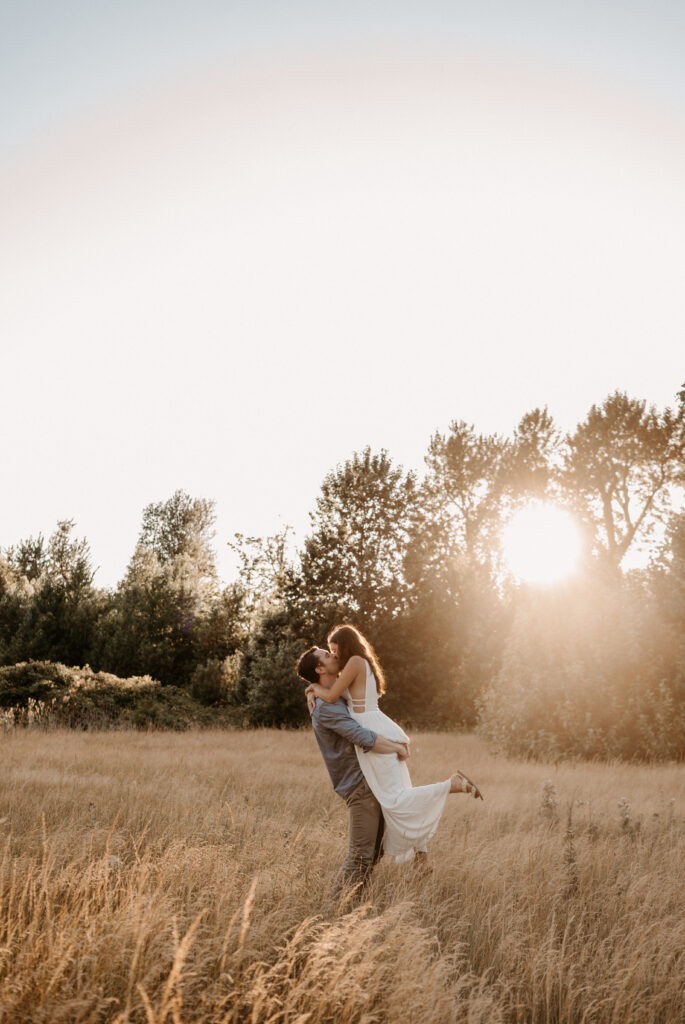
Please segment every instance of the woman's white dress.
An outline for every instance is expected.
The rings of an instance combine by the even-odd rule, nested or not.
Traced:
[[[369,753],[355,747],[361,769],[370,788],[382,807],[385,823],[384,852],[398,862],[409,860],[416,851],[426,851],[426,845],[437,829],[451,785],[450,779],[431,785],[413,787],[406,762],[399,761],[395,753],[386,755]],[[376,680],[369,664],[366,660],[366,689],[364,702],[353,700],[347,690],[343,694],[353,718],[365,727],[389,739],[407,742],[408,738],[404,731],[378,708]],[[364,703],[364,711],[359,710]]]

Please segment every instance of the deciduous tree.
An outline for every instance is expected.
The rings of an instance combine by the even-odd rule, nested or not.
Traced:
[[[178,555],[186,555],[194,562],[202,575],[215,575],[215,555],[212,545],[216,517],[214,501],[192,497],[182,490],[177,490],[167,501],[149,504],[143,511],[142,524],[138,545],[153,550],[162,564],[171,563]]]
[[[668,409],[661,413],[641,400],[629,398],[625,393],[617,391],[607,397],[601,406],[593,405],[587,417],[567,439],[568,449],[564,463],[563,484],[570,502],[574,504],[582,517],[593,526],[598,550],[615,570],[637,537],[649,538],[657,522],[662,521],[670,507],[672,489],[683,477],[683,417]]]

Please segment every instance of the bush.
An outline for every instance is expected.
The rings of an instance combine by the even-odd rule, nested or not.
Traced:
[[[569,756],[653,760],[685,758],[685,708],[683,678],[677,667],[677,640],[654,601],[649,600],[644,589],[619,578],[608,580],[587,580],[556,594],[521,594],[499,675],[481,702],[480,730],[505,753],[536,757]]]
[[[182,730],[194,727],[228,725],[231,721],[230,712],[226,709],[204,707],[183,689],[170,686],[165,687],[148,676],[123,679],[105,672],[94,673],[89,667],[75,668],[52,662],[31,662],[0,668],[0,711],[5,728],[17,726],[63,726],[86,729],[126,727],[140,729],[152,728]]]
[[[241,658],[240,653],[227,657],[223,662],[216,659],[210,659],[203,665],[198,666],[191,676],[190,691],[193,698],[203,705],[211,705],[226,702],[233,690],[240,670]]]

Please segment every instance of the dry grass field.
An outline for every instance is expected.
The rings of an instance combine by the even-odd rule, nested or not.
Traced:
[[[265,1024],[497,1022],[670,1022],[685,1021],[685,766],[547,765],[514,762],[491,755],[478,738],[458,735],[415,735],[411,767],[415,784],[438,780],[460,766],[482,786],[486,802],[452,796],[431,850],[434,873],[426,878],[382,861],[363,906],[336,918],[325,902],[346,844],[346,806],[333,793],[312,735],[306,732],[85,733],[18,731],[1,735],[0,839],[2,843],[0,963],[0,1024],[19,1022],[213,1022]]]

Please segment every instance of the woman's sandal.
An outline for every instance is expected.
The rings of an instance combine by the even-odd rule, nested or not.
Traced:
[[[458,770],[453,774],[452,779],[456,776],[461,780],[461,791],[465,793],[473,793],[474,798],[483,800],[483,797],[477,785],[470,780],[464,773]]]

